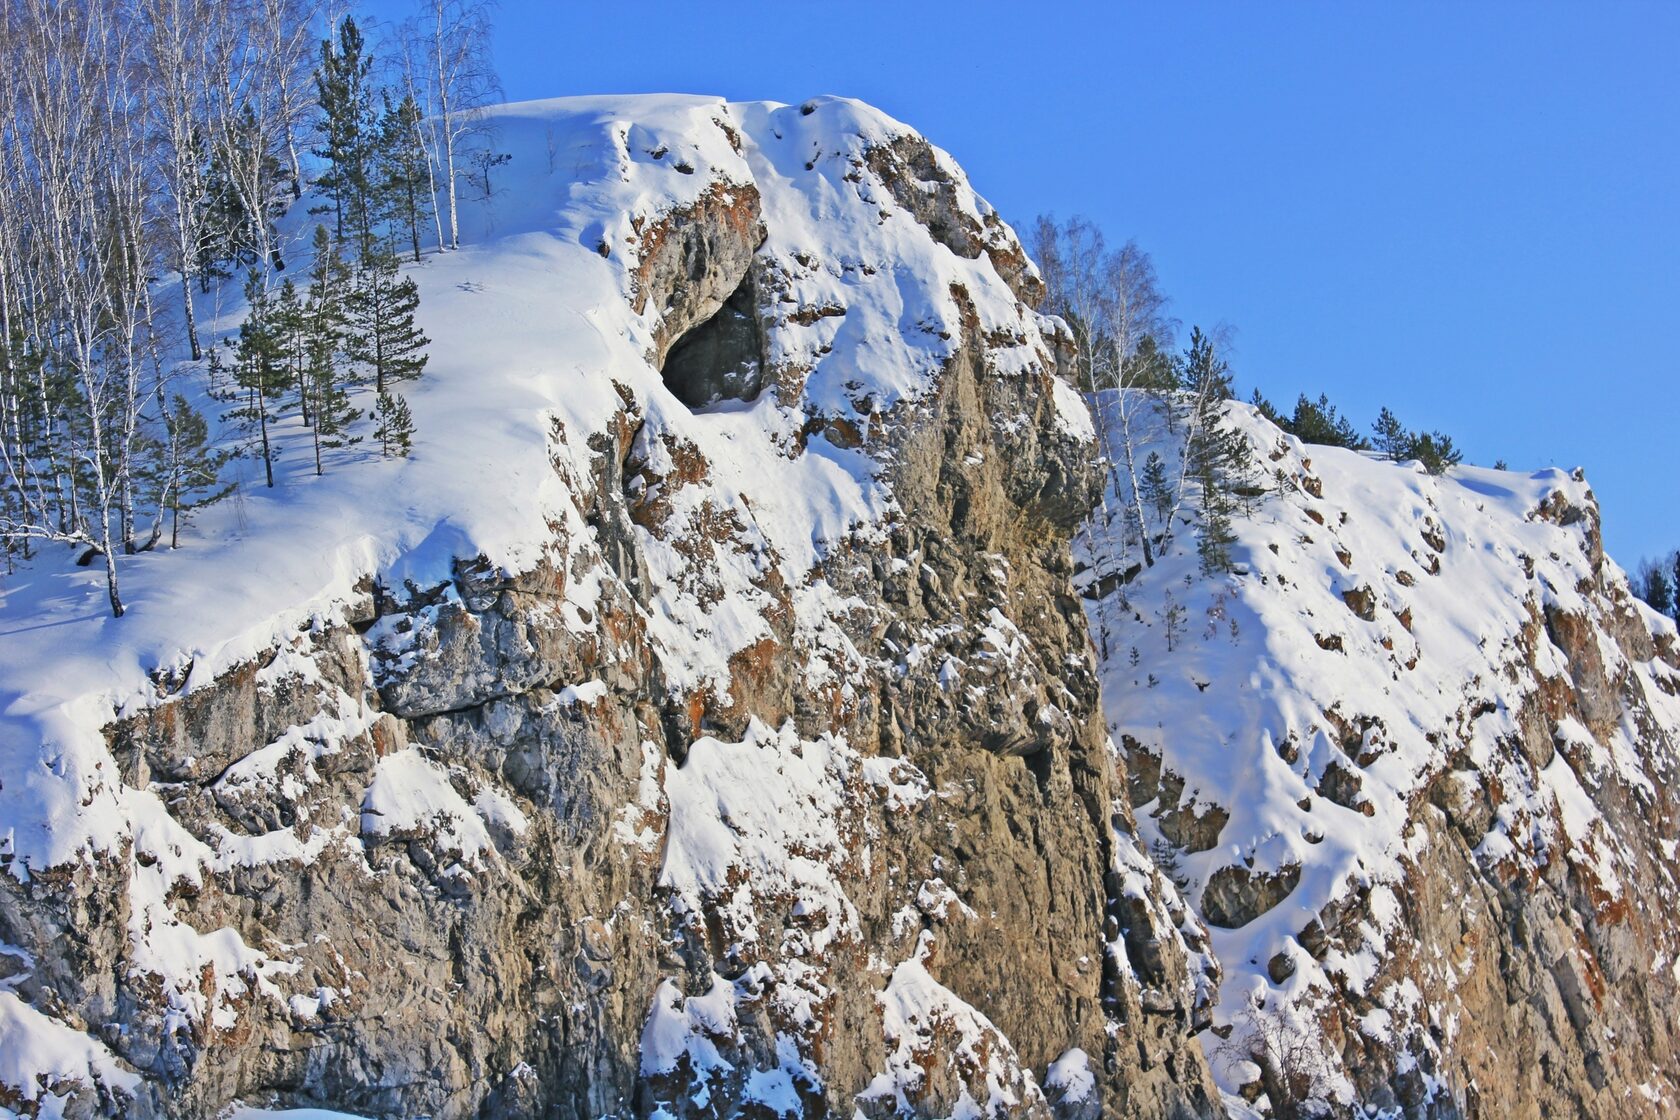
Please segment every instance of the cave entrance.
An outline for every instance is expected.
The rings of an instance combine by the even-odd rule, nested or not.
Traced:
[[[715,315],[686,332],[670,348],[661,371],[665,385],[688,407],[696,411],[711,409],[730,401],[753,401],[764,388],[763,334],[757,312],[755,287],[751,270]]]

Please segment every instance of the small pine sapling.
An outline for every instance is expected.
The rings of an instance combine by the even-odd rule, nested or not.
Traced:
[[[482,198],[487,200],[494,197],[489,172],[494,168],[510,162],[513,156],[509,153],[498,153],[486,148],[472,154],[471,161],[478,172],[477,184],[482,192]],[[681,170],[682,164],[677,164],[678,169]]]
[[[375,412],[376,426],[374,435],[381,445],[382,454],[387,458],[396,457],[407,457],[412,449],[413,423],[411,411],[406,402],[399,396],[387,392],[379,394]]]
[[[163,412],[165,433],[157,476],[160,489],[159,506],[169,510],[171,519],[170,549],[178,549],[180,530],[184,515],[220,500],[233,491],[234,483],[220,484],[220,474],[232,455],[212,443],[206,421],[181,394],[177,394]]]
[[[269,432],[268,397],[283,391],[287,381],[283,341],[275,326],[272,304],[259,273],[252,271],[244,288],[250,311],[241,327],[236,353],[238,361],[236,375],[240,385],[248,391],[248,404],[239,412],[244,418],[258,424],[267,487],[274,487],[273,461],[275,456]]]
[[[360,437],[349,435],[350,426],[357,415],[339,376],[337,357],[345,338],[347,327],[346,299],[349,288],[349,271],[324,226],[317,226],[314,239],[315,259],[305,305],[305,381],[313,408],[313,435],[316,475],[323,474],[322,450],[344,447],[359,441]]]
[[[1165,461],[1158,452],[1151,451],[1145,461],[1141,482],[1142,496],[1158,522],[1164,527],[1171,508],[1174,496],[1167,477]]]
[[[1160,615],[1164,627],[1167,649],[1170,653],[1176,649],[1183,636],[1187,611],[1185,607],[1173,598],[1170,593],[1166,597]]]

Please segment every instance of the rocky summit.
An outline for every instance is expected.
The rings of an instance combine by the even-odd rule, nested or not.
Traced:
[[[1194,536],[1157,520],[1149,563],[1134,556],[1117,450],[1169,449],[1180,428],[1169,396],[1076,391],[1081,356],[1021,243],[948,155],[876,109],[837,97],[783,105],[661,95],[521,103],[490,112],[506,162],[462,213],[462,248],[411,265],[431,359],[411,386],[413,454],[314,475],[301,421],[276,421],[277,481],[201,511],[186,545],[127,562],[123,617],[102,617],[98,568],[50,551],[0,583],[0,1115],[209,1118],[307,1106],[367,1117],[1190,1117],[1337,1114],[1434,1117],[1665,1116],[1680,1108],[1680,916],[1675,889],[1680,650],[1673,625],[1639,605],[1600,545],[1597,505],[1580,475],[1421,467],[1303,443],[1236,403],[1220,419],[1258,465],[1220,577],[1199,571]],[[278,223],[292,270],[308,270],[315,221],[301,204]],[[233,300],[201,327],[211,339],[236,335],[247,310]]]

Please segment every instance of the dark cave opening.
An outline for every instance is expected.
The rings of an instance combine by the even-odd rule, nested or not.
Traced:
[[[670,349],[660,372],[667,387],[689,408],[698,411],[714,407],[725,401],[752,401],[761,393],[764,382],[763,341],[751,271],[715,315],[685,333]]]

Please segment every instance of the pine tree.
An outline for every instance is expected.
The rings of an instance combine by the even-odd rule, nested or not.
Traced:
[[[1250,403],[1261,416],[1282,430],[1287,432],[1292,430],[1291,422],[1289,418],[1282,416],[1275,406],[1257,388],[1251,393]]]
[[[1266,495],[1261,469],[1246,436],[1234,429],[1224,433],[1226,444],[1223,476],[1220,480],[1231,494],[1241,499],[1245,515],[1252,517],[1256,503]]]
[[[478,173],[477,183],[482,193],[481,197],[486,200],[493,198],[493,193],[489,171],[512,160],[512,153],[499,153],[485,148],[474,152],[470,159]]]
[[[1439,475],[1462,462],[1463,453],[1453,445],[1451,438],[1440,431],[1428,432],[1416,432],[1406,429],[1388,408],[1384,406],[1374,427],[1376,448],[1392,460],[1398,462],[1419,460],[1430,475]]]
[[[316,475],[323,474],[322,450],[342,448],[360,441],[348,431],[357,414],[342,383],[337,356],[346,339],[348,313],[346,303],[350,285],[349,272],[324,226],[317,226],[314,241],[315,258],[305,305],[305,381],[313,407],[313,440]]]
[[[1125,359],[1125,372],[1124,383],[1126,387],[1162,392],[1178,388],[1178,372],[1168,351],[1162,350],[1154,334],[1145,334],[1138,342],[1132,354]]]
[[[1193,327],[1190,344],[1183,357],[1180,382],[1184,390],[1198,398],[1204,398],[1216,404],[1232,399],[1232,378],[1228,363],[1220,356],[1212,338],[1197,327]]]
[[[1675,606],[1673,616],[1680,620],[1680,551],[1676,551],[1671,557],[1672,578],[1670,582],[1672,588],[1677,590]]]
[[[1213,340],[1198,327],[1193,327],[1190,344],[1178,362],[1179,383],[1188,401],[1189,412],[1185,451],[1185,460],[1192,476],[1198,478],[1217,470],[1217,463],[1224,450],[1218,432],[1224,402],[1232,398],[1232,379],[1228,364],[1219,355]]]
[[[407,457],[411,450],[413,427],[411,410],[402,397],[381,391],[375,413],[376,422],[375,437],[380,443],[384,457]]]
[[[305,304],[307,346],[322,342],[334,351],[342,345],[348,329],[349,311],[348,304],[352,289],[350,269],[324,226],[316,226],[313,242],[313,261]]]
[[[168,508],[171,518],[170,549],[178,548],[183,515],[218,501],[233,491],[234,483],[220,484],[220,472],[232,456],[211,442],[207,422],[182,395],[176,394],[164,413],[166,435],[158,475],[160,508]]]
[[[373,369],[376,392],[383,394],[390,384],[420,376],[428,359],[423,349],[430,342],[414,322],[420,294],[413,279],[400,277],[396,253],[377,245],[364,254],[358,282],[348,304],[350,328],[346,349],[353,360]]]
[[[1201,573],[1207,575],[1230,571],[1232,567],[1231,549],[1237,539],[1231,523],[1231,499],[1216,479],[1213,485],[1204,482],[1202,489],[1202,517],[1197,543],[1198,556]]]
[[[282,284],[269,309],[271,328],[284,370],[283,379],[296,397],[302,422],[307,426],[311,424],[311,399],[305,377],[307,349],[305,309],[292,280],[288,278]]]
[[[421,141],[422,113],[412,94],[407,94],[394,106],[386,93],[379,134],[379,162],[382,209],[398,229],[407,232],[413,261],[418,263],[421,255],[419,231],[426,218],[431,203],[429,157]]]
[[[1403,461],[1410,457],[1411,443],[1411,436],[1393,413],[1386,406],[1381,409],[1379,417],[1373,426],[1375,437],[1375,448],[1393,461]]]
[[[324,145],[314,153],[330,164],[317,183],[333,200],[337,240],[344,240],[347,218],[365,250],[371,240],[375,216],[372,209],[370,163],[376,135],[370,83],[372,60],[365,52],[365,41],[353,18],[347,15],[340,25],[337,50],[331,40],[321,40],[320,63],[315,74],[317,97],[322,114],[319,126]]]
[[[269,431],[268,398],[284,391],[288,382],[283,343],[275,328],[272,305],[260,275],[254,269],[249,276],[245,290],[249,311],[241,327],[237,352],[237,376],[239,383],[248,392],[248,404],[242,412],[246,419],[255,421],[259,427],[267,487],[274,487],[273,460],[274,456]]]
[[[1430,475],[1441,475],[1448,469],[1462,462],[1463,452],[1454,446],[1451,439],[1440,431],[1413,434],[1410,457],[1419,460]]]
[[[212,155],[208,161],[204,176],[203,194],[200,203],[200,229],[197,241],[197,271],[201,293],[210,293],[213,280],[226,280],[234,274],[228,267],[247,266],[256,262],[240,246],[247,240],[240,233],[247,223],[243,205],[220,156]]]
[[[1158,521],[1165,521],[1173,501],[1173,494],[1167,477],[1165,461],[1158,452],[1150,451],[1144,465],[1141,484],[1144,500],[1153,511]]]
[[[1181,383],[1190,403],[1184,458],[1185,470],[1196,483],[1201,513],[1197,549],[1203,575],[1231,570],[1231,547],[1237,540],[1230,521],[1233,510],[1232,489],[1241,483],[1237,476],[1249,451],[1245,437],[1224,427],[1224,403],[1233,397],[1232,376],[1228,364],[1220,355],[1214,340],[1198,327],[1193,327],[1190,343],[1180,361]]]
[[[348,447],[360,442],[362,437],[351,433],[351,425],[359,415],[349,396],[340,383],[329,359],[325,361],[312,361],[310,373],[315,395],[316,421],[314,428],[314,447],[316,474],[323,474],[322,451]]]
[[[1365,449],[1370,445],[1357,433],[1351,421],[1341,415],[1324,393],[1314,403],[1304,393],[1298,397],[1293,416],[1280,427],[1308,443],[1357,449]]]
[[[1647,561],[1641,565],[1635,583],[1635,593],[1652,609],[1664,615],[1671,615],[1675,608],[1674,586],[1671,582],[1666,563]]]

